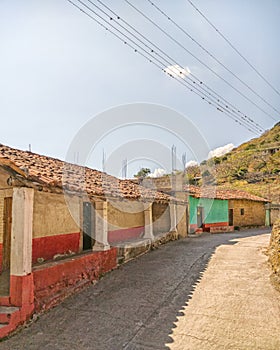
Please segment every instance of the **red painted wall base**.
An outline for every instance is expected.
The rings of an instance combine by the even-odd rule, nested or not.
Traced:
[[[140,227],[135,227],[131,228],[121,229],[113,231],[109,231],[108,234],[108,241],[110,244],[113,243],[124,241],[131,239],[139,238],[144,232],[144,226],[138,226]]]
[[[56,254],[63,254],[69,251],[76,253],[78,253],[79,250],[80,232],[76,232],[78,233],[62,234],[53,236],[49,236],[37,238],[33,239],[32,244],[32,259],[33,263],[36,263],[38,258],[42,258],[45,260],[52,260]]]
[[[92,252],[58,261],[46,263],[33,268],[33,272],[26,276],[10,276],[10,296],[0,300],[2,305],[11,306],[16,306],[20,309],[13,311],[10,316],[9,321],[5,326],[0,328],[0,339],[6,336],[31,317],[34,311],[40,311],[48,309],[54,306],[70,295],[88,285],[93,281],[96,280],[105,273],[117,267],[117,248],[113,248],[107,251]],[[0,313],[0,319],[6,317]]]
[[[8,300],[4,300],[4,305],[10,306],[10,305],[18,307],[18,310],[11,312],[10,316],[7,319],[7,324],[3,327],[0,328],[0,339],[6,336],[13,331],[20,325],[22,324],[30,318],[34,310],[34,292],[33,275],[32,273],[26,276],[10,276],[10,296]],[[5,313],[0,316],[4,317]]]
[[[207,223],[203,224],[203,227],[205,228],[216,227],[227,226],[230,224],[227,222],[217,222],[215,223]]]
[[[34,282],[34,287],[35,309],[37,311],[49,309],[57,304],[70,295],[88,285],[93,281],[98,279],[101,275],[117,267],[117,248],[113,248],[107,251],[92,252],[82,255],[55,262],[52,262],[33,268]]]

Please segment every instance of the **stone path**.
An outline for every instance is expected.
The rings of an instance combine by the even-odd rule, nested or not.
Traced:
[[[172,338],[174,342],[169,346],[171,350],[187,349],[194,350],[209,349],[268,350],[280,349],[280,293],[275,290],[270,283],[269,276],[270,272],[267,262],[267,258],[264,254],[264,248],[268,245],[270,235],[260,235],[262,236],[237,239],[235,245],[223,245],[218,248],[195,291],[193,296],[188,305],[183,311],[184,315],[180,316],[173,331]]]
[[[267,245],[269,235],[264,235],[265,230],[252,230],[240,232],[213,235],[207,234],[169,243],[143,256],[124,265],[107,275],[95,285],[66,300],[60,305],[47,313],[39,316],[37,320],[10,338],[0,343],[1,350],[36,350],[40,349],[61,350],[71,349],[110,350],[132,350],[223,349],[257,349],[268,350],[279,349],[279,295],[271,286],[269,280],[269,270],[266,264],[266,257],[262,252],[263,246]]]

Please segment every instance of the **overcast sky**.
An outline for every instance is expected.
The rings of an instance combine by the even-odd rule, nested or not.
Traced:
[[[209,148],[205,153],[205,159],[210,150],[231,143],[236,146],[249,139],[257,136],[214,108],[125,45],[65,0],[1,0],[0,5],[0,87],[1,143],[21,149],[27,149],[30,143],[34,152],[65,159],[73,140],[86,123],[103,112],[122,105],[140,103],[155,104],[177,112],[196,128]],[[280,49],[279,45],[280,27],[280,0],[275,0],[203,0],[192,1],[266,78],[280,92]],[[241,96],[138,14],[124,0],[102,1],[117,13],[188,71],[195,75],[255,121],[264,129],[270,129],[279,119],[279,115],[219,65],[164,17],[146,0],[129,0],[185,47],[192,52],[262,109],[273,116],[270,117]],[[120,175],[122,159],[128,158],[128,175],[132,176],[140,166],[161,167],[164,153],[166,171],[171,166],[170,147],[176,145],[178,158],[187,151],[187,161],[200,159],[203,155],[195,153],[196,145],[185,145],[174,136],[153,126],[129,127],[111,130],[110,119],[104,130],[108,133],[100,140],[93,140],[96,152],[90,154],[86,163],[95,168],[102,169],[102,150],[105,150],[108,163],[106,167],[115,175]],[[243,80],[276,109],[280,110],[279,96],[221,39],[209,25],[190,5],[187,0],[153,0],[156,4],[180,26],[197,40],[226,66]],[[148,154],[152,147],[150,141],[164,145],[165,150],[158,148],[158,153]],[[108,159],[112,159],[114,154],[118,157],[114,168],[110,168]],[[138,140],[148,139],[145,153]],[[171,112],[169,122],[172,130],[174,121]],[[67,158],[79,161],[76,153]],[[190,135],[186,132],[184,139],[188,140]],[[138,121],[131,114],[132,122]]]

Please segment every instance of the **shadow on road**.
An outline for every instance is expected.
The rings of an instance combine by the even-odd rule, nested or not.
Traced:
[[[90,287],[79,294],[69,298],[60,305],[49,312],[39,317],[37,321],[11,338],[1,343],[1,350],[12,349],[71,349],[115,350],[122,349],[130,350],[135,349],[169,349],[168,345],[172,342],[171,334],[176,326],[177,317],[183,315],[182,311],[190,299],[206,268],[211,257],[218,246],[228,244],[232,245],[236,243],[233,239],[257,235],[269,232],[268,230],[249,230],[239,232],[213,235],[205,234],[170,243],[122,266],[116,270],[108,274],[96,285]]]

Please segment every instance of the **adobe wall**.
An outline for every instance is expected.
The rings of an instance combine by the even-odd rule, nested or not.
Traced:
[[[260,202],[247,200],[229,200],[229,209],[233,209],[233,226],[265,226],[265,209],[264,202]],[[244,209],[244,214],[243,216],[240,209]]]
[[[42,258],[46,260],[52,259],[56,254],[63,254],[70,251],[76,253],[80,251],[80,229],[79,225],[80,219],[80,199],[77,197],[69,197],[71,204],[71,213],[65,199],[63,194],[57,194],[35,191],[34,196],[33,232],[32,260],[35,264],[38,258]]]
[[[277,207],[278,208],[274,207],[276,208],[271,208],[271,213],[270,211],[271,219],[271,223],[272,225],[277,222],[280,218],[280,206],[279,208]]]
[[[145,221],[144,220],[144,207],[142,203],[135,201],[113,201],[115,202],[108,201],[108,241],[112,244],[118,242],[140,237],[144,232]]]
[[[170,231],[170,211],[169,204],[153,203],[152,207],[153,223],[153,231],[154,235],[156,235],[160,233],[165,233]]]
[[[272,274],[271,278],[273,283],[278,290],[280,291],[280,220],[277,220],[274,225],[273,228],[271,235],[269,249],[268,248],[269,262],[271,263],[272,269]]]

